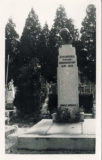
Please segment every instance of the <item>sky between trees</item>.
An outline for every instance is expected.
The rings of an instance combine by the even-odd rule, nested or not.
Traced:
[[[56,10],[61,3],[65,8],[67,15],[67,17],[72,19],[73,20],[73,24],[79,29],[81,28],[81,23],[84,17],[85,17],[86,11],[86,7],[90,4],[95,4],[96,6],[96,0],[76,0],[78,1],[72,0],[71,1],[65,0],[21,0],[15,1],[17,0],[10,0],[5,2],[5,1],[1,3],[1,12],[5,12],[5,15],[4,20],[6,24],[8,20],[11,17],[16,25],[16,29],[17,33],[21,36],[23,29],[23,28],[25,24],[25,19],[27,18],[28,14],[32,7],[35,11],[39,18],[40,23],[42,28],[46,21],[48,24],[50,29],[52,27],[54,18],[56,13]]]

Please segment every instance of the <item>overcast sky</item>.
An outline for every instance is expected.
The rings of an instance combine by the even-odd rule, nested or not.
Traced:
[[[13,21],[16,25],[16,30],[20,36],[23,30],[24,24],[25,26],[25,21],[32,7],[35,11],[39,18],[41,25],[42,26],[47,22],[50,28],[52,26],[54,18],[55,18],[56,9],[58,8],[61,3],[65,8],[67,15],[68,18],[72,18],[73,20],[73,22],[76,27],[76,28],[80,29],[81,25],[81,23],[86,14],[86,7],[90,4],[96,4],[96,0],[6,0],[4,5],[2,1],[2,4],[1,8],[3,11],[5,7],[5,23],[7,23],[8,19],[11,18],[13,19]]]

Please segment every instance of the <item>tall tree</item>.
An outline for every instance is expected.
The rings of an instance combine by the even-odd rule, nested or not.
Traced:
[[[5,73],[6,75],[4,76],[7,76],[7,66],[8,68],[8,80],[9,82],[12,78],[15,79],[16,74],[15,72],[16,68],[15,61],[16,57],[19,52],[18,47],[19,42],[18,39],[19,41],[19,36],[16,31],[15,29],[16,25],[13,23],[12,19],[9,19],[8,23],[6,24],[5,31]]]
[[[39,42],[41,34],[41,29],[40,24],[38,18],[33,9],[32,8],[26,20],[25,26],[20,40],[20,55],[18,56],[19,62],[19,70],[17,80],[18,87],[18,91],[16,95],[15,104],[20,112],[18,112],[22,115],[28,114],[32,114],[36,113],[35,115],[40,112],[41,87],[40,70],[39,51]]]
[[[24,115],[28,114],[32,114],[36,113],[34,114],[40,113],[40,93],[41,95],[40,91],[41,87],[40,76],[40,69],[39,62],[37,58],[35,58],[31,60],[29,64],[25,65],[23,65],[20,69],[20,71],[18,77],[19,82],[17,90],[16,97],[14,102],[17,107],[18,111],[19,111],[19,115],[23,116]]]
[[[83,21],[82,24],[81,33],[81,37],[82,47],[83,45],[81,52],[81,56],[83,57],[82,59],[82,63],[84,64],[82,68],[84,72],[84,73],[90,81],[95,82],[96,78],[96,10],[95,6],[91,4],[91,5],[88,6],[86,10],[86,16]]]
[[[50,33],[48,26],[48,25],[46,22],[42,30],[39,42],[39,50],[38,50],[40,62],[41,62],[41,73],[45,78],[47,81],[49,74],[49,60],[48,62],[49,54],[49,31]]]
[[[32,8],[29,14],[27,19],[26,20],[25,26],[22,34],[20,42],[21,44],[20,48],[22,57],[24,62],[25,63],[29,62],[29,60],[33,57],[39,56],[36,54],[38,54],[37,49],[38,51],[38,44],[39,38],[41,34],[41,27],[39,22],[38,17]]]

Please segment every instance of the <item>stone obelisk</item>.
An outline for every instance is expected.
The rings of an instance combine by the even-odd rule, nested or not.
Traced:
[[[71,37],[68,29],[65,28],[60,31],[60,36],[61,36],[63,40],[63,45],[59,48],[58,65],[57,72],[57,76],[58,94],[58,109],[60,109],[63,115],[63,111],[67,112],[66,111],[67,108],[67,111],[70,115],[70,120],[74,120],[76,117],[79,110],[79,102],[78,85],[78,74],[77,59],[74,46],[73,48],[71,42]]]

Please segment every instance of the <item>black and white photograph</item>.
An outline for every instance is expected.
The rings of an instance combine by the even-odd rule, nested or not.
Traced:
[[[98,145],[100,135],[101,111],[101,75],[101,53],[100,42],[101,40],[99,31],[100,29],[99,25],[100,6],[101,2],[94,0],[34,0],[8,0],[1,4],[1,8],[5,6],[4,25],[4,40],[5,46],[3,58],[2,60],[4,64],[4,98],[4,116],[4,149],[5,155],[31,155],[48,155],[49,158],[52,155],[78,155],[90,155],[95,156],[100,151],[100,144]],[[96,160],[96,156],[92,159]],[[100,153],[99,156],[98,160],[100,160]],[[99,145],[99,151],[97,148]],[[99,126],[97,125],[99,121]],[[98,126],[99,132],[97,129]]]

